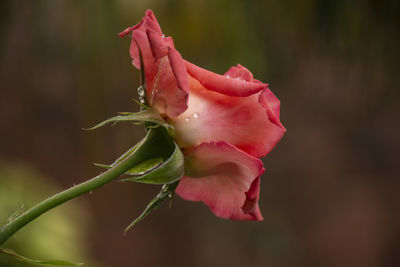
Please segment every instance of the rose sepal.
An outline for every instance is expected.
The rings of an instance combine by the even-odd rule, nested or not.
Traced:
[[[129,175],[141,175],[139,176],[134,176],[120,180],[121,181],[129,181],[145,183],[150,184],[169,184],[174,182],[178,180],[183,176],[184,172],[184,158],[183,154],[180,149],[175,142],[175,148],[173,152],[170,157],[166,160],[162,162],[162,158],[154,158],[136,166],[125,173]]]
[[[182,152],[176,143],[172,139],[165,128],[161,127],[156,128],[150,128],[147,135],[143,140],[119,157],[116,161],[109,165],[95,163],[96,166],[107,168],[111,168],[129,156],[135,153],[140,148],[145,147],[145,150],[149,150],[149,154],[142,158],[142,161],[125,172],[125,174],[130,176],[119,181],[131,181],[152,184],[167,184],[172,183],[180,179],[184,173],[184,157]]]
[[[170,184],[165,184],[157,196],[151,200],[145,209],[140,215],[138,218],[137,218],[127,227],[126,228],[124,232],[125,233],[136,224],[142,220],[153,210],[157,208],[167,199],[172,199],[173,196],[176,188],[179,183],[179,180]]]
[[[83,130],[92,130],[97,129],[107,124],[112,123],[113,126],[119,122],[132,122],[141,124],[142,123],[152,123],[156,125],[160,125],[165,127],[168,128],[173,128],[173,126],[165,121],[157,111],[151,108],[148,108],[141,111],[135,113],[127,112],[121,112],[120,115],[112,117],[90,128],[86,128]]]

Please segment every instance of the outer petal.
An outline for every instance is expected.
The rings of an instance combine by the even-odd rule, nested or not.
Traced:
[[[270,120],[272,122],[283,128],[283,126],[279,120],[280,114],[280,102],[273,93],[269,90],[267,85],[265,89],[262,92],[259,99],[260,104],[267,110],[267,113]],[[264,83],[260,81],[253,78],[253,74],[246,68],[239,64],[230,68],[224,75],[232,78],[236,78],[244,80],[244,81],[253,82],[264,84]]]
[[[132,27],[127,28],[123,32],[119,33],[119,37],[124,37],[131,33],[132,33],[132,40],[130,46],[129,52],[132,59],[132,63],[136,68],[140,69],[140,60],[138,44],[141,50],[145,67],[145,74],[147,85],[148,92],[151,84],[157,72],[157,67],[155,61],[146,32],[148,23],[148,21],[152,18],[148,15],[153,12],[146,12],[146,16],[142,20],[142,21]]]
[[[238,78],[248,82],[253,82],[253,74],[246,68],[239,64],[236,66],[234,66],[229,69],[224,75],[224,76],[228,76],[231,78]]]
[[[260,91],[266,87],[266,84],[258,83],[244,80],[240,78],[232,78],[228,75],[220,75],[204,69],[197,66],[185,60],[186,67],[189,74],[196,79],[206,88],[226,95],[233,96],[239,96],[243,97],[251,95],[256,93]]]
[[[278,98],[268,89],[263,91],[259,98],[259,101],[262,106],[267,110],[268,118],[269,116],[270,121],[283,128],[283,126],[280,121],[280,102]]]
[[[221,94],[208,90],[194,78],[189,77],[190,85],[190,94],[188,104],[188,109],[177,117],[171,119],[176,131],[175,139],[181,147],[191,147],[196,146],[204,142],[221,141],[227,142],[256,157],[264,156],[271,151],[274,146],[281,138],[285,130],[279,121],[278,116],[273,117],[280,123],[270,119],[269,113],[272,113],[273,108],[268,105],[269,90],[265,88],[263,94],[257,94],[246,97],[234,97]]]
[[[156,108],[161,114],[166,114],[168,117],[173,118],[184,112],[187,108],[188,96],[187,91],[189,86],[186,73],[184,66],[179,64],[179,53],[174,50],[169,49],[168,55],[157,61],[158,71],[153,83],[151,93],[147,96],[152,107]]]
[[[147,28],[148,28],[155,31],[162,33],[161,27],[160,27],[158,22],[152,10],[148,9],[147,11],[146,9],[145,16],[144,21],[145,21]]]
[[[154,58],[157,60],[167,55],[168,51],[168,48],[169,44],[165,41],[163,36],[162,33],[147,29],[146,32],[148,38],[152,53]]]
[[[179,52],[175,49],[170,47],[168,47],[168,58],[170,62],[171,68],[173,72],[177,82],[179,89],[184,91],[185,93],[185,98],[187,98],[187,93],[185,92],[189,92],[189,83],[188,76],[184,62],[182,57]],[[187,101],[185,101],[185,106],[187,109]]]
[[[213,142],[202,144],[185,153],[185,170],[186,176],[182,178],[175,192],[186,200],[197,201],[202,201],[209,206],[215,215],[219,217],[235,220],[261,220],[263,219],[258,207],[259,189],[259,178],[263,171],[262,162],[258,159],[249,155],[248,154],[225,142]]]
[[[142,53],[144,65],[146,82],[148,86],[147,90],[151,89],[149,87],[152,83],[156,74],[157,70],[157,64],[156,66],[155,61],[145,30],[137,30],[132,33],[132,40],[130,46],[130,55],[132,59],[132,63],[136,68],[140,69],[140,62],[139,49],[136,43],[136,41],[139,45]]]
[[[169,117],[175,117],[186,110],[189,89],[188,80],[188,76],[184,62],[179,52],[175,50],[172,37],[164,37],[156,18],[151,10],[147,10],[146,15],[140,23],[123,31],[119,36],[124,36],[132,32],[132,40],[130,50],[130,54],[132,58],[132,62],[135,67],[140,68],[139,46],[142,52],[145,67],[145,71],[147,92],[147,97],[150,105],[158,109],[159,112],[165,114]]]

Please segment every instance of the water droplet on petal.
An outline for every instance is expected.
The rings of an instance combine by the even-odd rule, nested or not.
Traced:
[[[225,75],[226,78],[231,78],[230,75]]]
[[[190,122],[190,117],[186,117],[185,120],[186,122]]]
[[[199,113],[197,112],[196,111],[193,115],[193,117],[197,119],[198,117],[199,119]]]
[[[165,38],[165,36],[166,35],[162,34],[162,38]]]

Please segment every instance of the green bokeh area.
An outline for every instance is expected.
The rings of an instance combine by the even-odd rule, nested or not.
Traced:
[[[67,260],[73,262],[90,262],[87,249],[85,247],[85,233],[88,227],[87,222],[88,217],[85,214],[85,208],[75,203],[70,203],[44,215],[21,230],[8,241],[4,245],[5,248],[11,249],[22,255],[33,259],[48,260]],[[2,225],[28,208],[42,200],[51,193],[55,193],[59,189],[50,179],[45,178],[32,168],[22,164],[18,164],[7,162],[0,162],[0,216]],[[0,266],[15,267],[24,267],[33,265],[24,263],[4,254],[0,254]]]

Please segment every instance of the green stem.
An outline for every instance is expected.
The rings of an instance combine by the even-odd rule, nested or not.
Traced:
[[[4,226],[0,230],[0,246],[5,243],[8,239],[24,226],[47,211],[72,199],[86,193],[98,188],[118,177],[125,172],[134,166],[141,162],[141,158],[136,156],[134,152],[132,154],[109,170],[93,178],[50,197],[36,205],[15,219]]]

